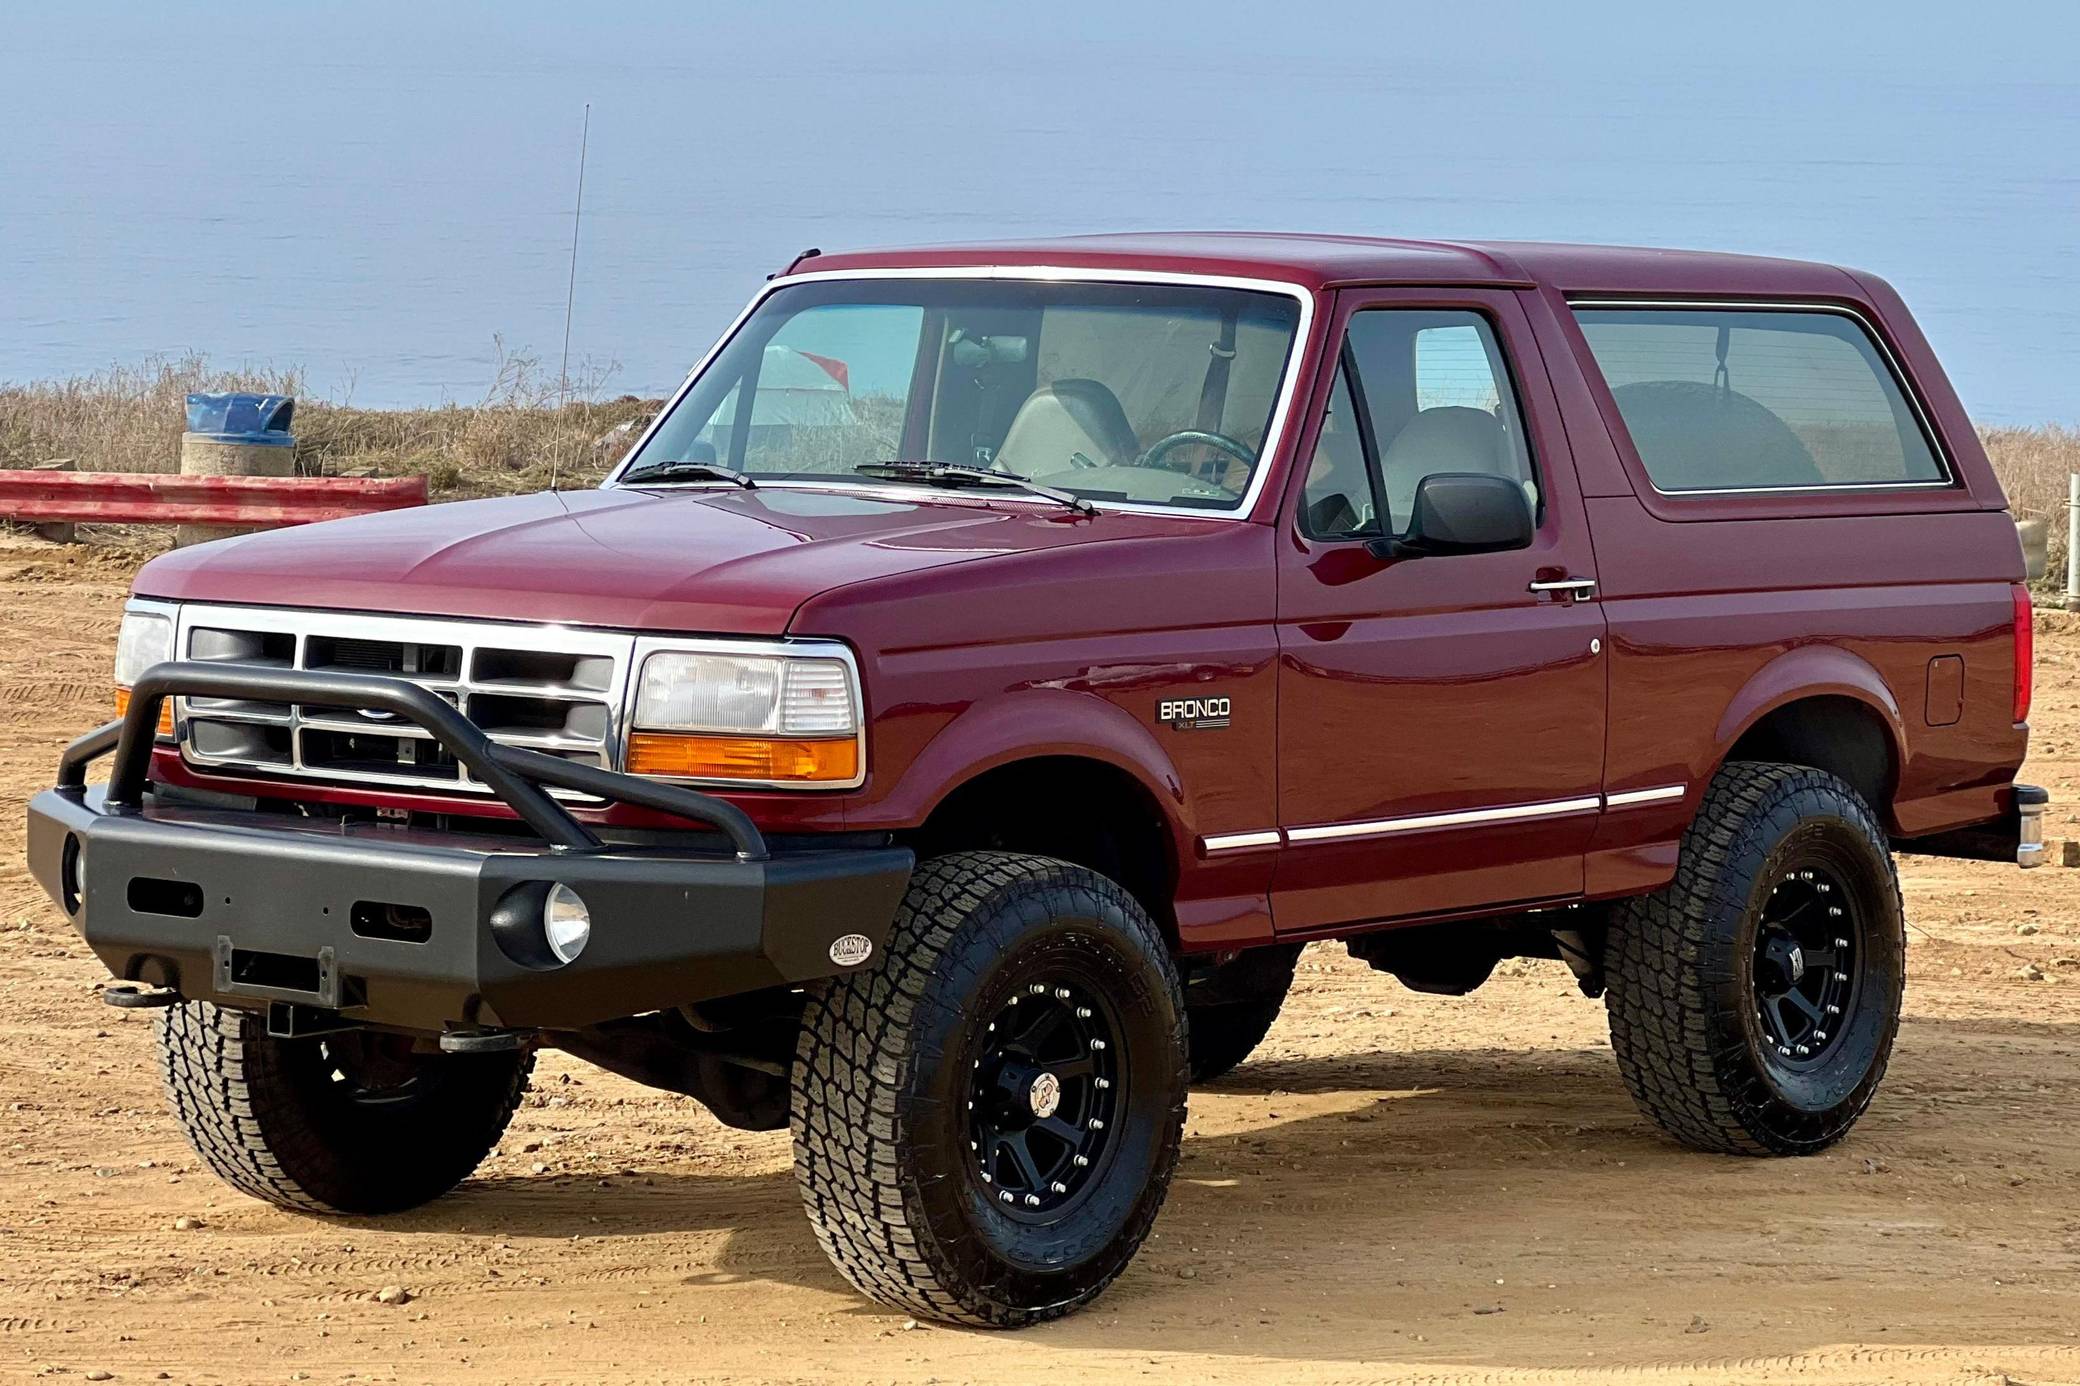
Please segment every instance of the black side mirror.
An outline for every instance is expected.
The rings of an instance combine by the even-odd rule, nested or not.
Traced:
[[[1500,551],[1528,547],[1534,539],[1535,525],[1530,503],[1519,481],[1491,473],[1437,473],[1425,477],[1417,487],[1406,532],[1399,537],[1372,540],[1367,547],[1376,557],[1393,559]]]

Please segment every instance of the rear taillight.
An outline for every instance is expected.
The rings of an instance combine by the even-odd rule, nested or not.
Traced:
[[[2031,705],[2033,688],[2033,607],[2028,589],[2019,583],[2012,587],[2014,619],[2013,641],[2014,649],[2013,720],[2019,724],[2027,721]]]

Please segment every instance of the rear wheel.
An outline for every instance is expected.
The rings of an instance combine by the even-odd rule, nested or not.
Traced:
[[[1885,1070],[1899,1021],[1904,977],[1903,911],[1887,838],[1864,799],[1842,781],[1819,770],[1787,764],[1730,764],[1715,778],[1683,843],[1676,879],[1657,893],[1623,902],[1612,913],[1606,956],[1613,1044],[1624,1078],[1641,1109],[1676,1140],[1698,1149],[1749,1154],[1811,1154],[1842,1138],[1867,1107]]]
[[[162,1011],[157,1030],[161,1070],[169,1102],[189,1141],[213,1172],[243,1193],[283,1206],[318,1213],[374,1215],[417,1206],[445,1193],[469,1175],[498,1141],[526,1089],[533,1062],[530,1052],[465,1055],[418,1051],[408,1037],[356,1029],[314,1038],[281,1039],[268,1036],[260,1016],[192,1001]]]
[[[962,853],[920,865],[880,962],[812,989],[801,1031],[791,1112],[797,1175],[811,1223],[834,1264],[863,1293],[922,1317],[983,1326],[1017,1326],[1069,1313],[1097,1296],[1137,1251],[1163,1201],[1178,1152],[1187,1093],[1179,986],[1160,933],[1125,889],[1091,871],[1051,859],[1003,853]]]

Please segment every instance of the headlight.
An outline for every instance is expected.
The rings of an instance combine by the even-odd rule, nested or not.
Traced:
[[[853,667],[848,659],[811,655],[658,650],[642,661],[626,760],[629,772],[681,778],[814,786],[858,784],[862,770],[860,754],[861,711]]]
[[[172,659],[174,654],[174,628],[172,620],[166,615],[139,610],[125,612],[118,634],[114,673],[116,713],[119,717],[127,713],[131,688],[142,674],[153,665]],[[169,698],[162,702],[158,727],[159,736],[171,736],[173,732],[172,703]]]
[[[115,664],[115,683],[128,689],[152,665],[170,660],[173,655],[173,622],[163,615],[133,610],[125,613],[118,634]]]

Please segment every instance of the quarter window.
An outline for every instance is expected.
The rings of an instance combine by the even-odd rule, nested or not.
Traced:
[[[1764,490],[1846,485],[1867,486],[1939,483],[1948,479],[1895,378],[1862,324],[1848,315],[1820,311],[1696,308],[1581,308],[1576,315],[1652,485],[1662,492]]]

